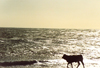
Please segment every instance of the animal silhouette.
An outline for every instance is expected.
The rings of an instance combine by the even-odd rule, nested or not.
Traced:
[[[73,63],[74,62],[78,62],[78,64],[77,68],[79,67],[81,61],[82,65],[83,63],[83,68],[85,68],[83,61],[83,56],[81,55],[68,55],[64,54],[62,58],[66,60],[68,62],[67,67],[68,68],[68,65],[71,64],[72,68],[73,68],[72,62]]]

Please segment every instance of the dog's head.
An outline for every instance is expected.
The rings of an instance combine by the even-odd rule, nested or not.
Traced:
[[[67,56],[65,53],[62,58],[65,59]]]

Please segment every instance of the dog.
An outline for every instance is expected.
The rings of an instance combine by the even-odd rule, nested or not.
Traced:
[[[83,56],[81,55],[68,55],[64,54],[62,58],[66,60],[68,62],[67,67],[68,68],[68,65],[71,64],[72,68],[73,68],[72,63],[74,62],[78,62],[78,64],[77,68],[79,67],[80,63],[81,62],[83,66],[83,68],[85,68],[83,61]]]

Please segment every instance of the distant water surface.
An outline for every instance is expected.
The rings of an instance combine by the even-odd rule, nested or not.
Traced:
[[[89,67],[94,67],[99,68],[100,66],[100,30],[82,29],[49,29],[43,28],[45,29],[39,28],[0,28],[0,62],[7,62],[24,61],[31,61],[35,60],[38,62],[36,63],[31,65],[19,66],[7,66],[7,68],[15,68],[13,67],[20,68],[18,67],[25,68],[59,68],[65,68],[67,63],[66,61],[62,59],[63,54],[74,55],[78,54],[82,54],[84,58],[84,62],[86,67],[91,68]],[[77,63],[72,63],[74,64],[74,68],[77,64]],[[80,65],[80,68],[83,66],[81,65]],[[3,66],[0,67],[3,68]]]

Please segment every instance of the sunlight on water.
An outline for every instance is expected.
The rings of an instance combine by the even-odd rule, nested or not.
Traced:
[[[26,61],[30,61],[34,60],[38,61],[37,63],[33,64],[33,66],[32,66],[27,65],[26,68],[28,67],[31,68],[35,68],[34,66],[34,64],[36,67],[37,68],[51,68],[54,66],[53,68],[63,68],[66,67],[66,63],[68,63],[63,59],[62,58],[63,54],[72,55],[77,55],[82,54],[84,58],[84,62],[87,68],[95,67],[98,68],[98,66],[100,66],[100,34],[100,30],[87,30],[69,29],[0,29],[1,33],[0,31],[0,61],[22,61],[20,60]],[[49,66],[50,64],[52,66],[50,67]],[[8,68],[10,68],[9,66]],[[80,68],[82,68],[81,66]],[[42,62],[39,62],[40,61]]]

